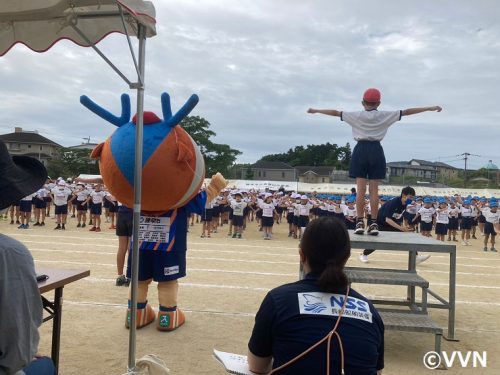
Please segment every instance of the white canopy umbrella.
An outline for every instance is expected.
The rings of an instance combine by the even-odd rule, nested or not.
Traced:
[[[131,88],[137,90],[137,111],[136,144],[143,145],[143,114],[145,58],[145,42],[147,37],[152,37],[156,35],[155,22],[155,10],[152,2],[139,0],[0,0],[0,56],[4,55],[18,42],[37,52],[45,52],[60,39],[68,39],[79,45],[93,48]],[[136,373],[135,339],[138,265],[138,242],[142,172],[142,147],[136,147],[135,154],[133,247],[132,255],[131,312],[128,367],[129,373]],[[137,74],[137,80],[131,81],[94,45],[113,31],[126,34],[129,47]],[[139,57],[137,63],[129,35],[137,36],[139,42],[138,53]]]

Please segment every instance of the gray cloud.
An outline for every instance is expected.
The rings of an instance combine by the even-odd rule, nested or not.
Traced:
[[[229,144],[243,152],[240,162],[253,162],[265,154],[283,152],[294,146],[327,142],[353,145],[350,127],[335,118],[305,114],[308,107],[318,107],[351,110],[360,109],[360,97],[365,88],[375,86],[382,90],[382,109],[402,109],[415,106],[442,105],[443,113],[427,113],[406,118],[390,129],[383,143],[388,161],[438,158],[468,152],[481,155],[470,160],[471,166],[476,169],[491,159],[500,164],[498,91],[500,80],[497,67],[500,61],[500,27],[497,21],[500,4],[492,0],[467,1],[463,0],[404,2],[396,1],[372,2],[360,1],[291,1],[170,0],[155,2],[159,34],[146,43],[146,109],[161,113],[159,97],[163,91],[171,92],[173,108],[179,108],[194,91],[201,99],[193,114],[205,117],[217,134],[216,141]],[[90,136],[94,142],[103,141],[114,129],[81,106],[77,99],[84,93],[113,112],[120,112],[119,94],[130,90],[92,50],[63,41],[44,54],[37,54],[17,45],[0,60],[0,92],[3,110],[0,132],[8,133],[16,126],[38,130],[44,135],[64,145],[79,144],[82,137]],[[98,45],[128,76],[133,77],[132,63],[123,35],[111,35]],[[462,160],[449,162],[460,168]]]

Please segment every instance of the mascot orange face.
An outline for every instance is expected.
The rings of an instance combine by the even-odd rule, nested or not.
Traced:
[[[182,108],[172,117],[170,98],[167,93],[162,93],[161,98],[163,120],[151,112],[144,112],[144,130],[141,210],[154,212],[165,211],[184,206],[198,193],[205,176],[205,169],[204,160],[198,147],[189,134],[178,125],[191,111],[199,101],[197,95],[192,95]],[[134,173],[136,137],[136,116],[130,121],[130,97],[124,93],[121,97],[122,112],[120,117],[115,116],[95,103],[86,96],[81,96],[80,101],[83,105],[102,118],[118,127],[114,133],[103,143],[97,146],[91,154],[91,158],[99,158],[100,170],[104,183],[115,197],[126,206],[133,207]]]

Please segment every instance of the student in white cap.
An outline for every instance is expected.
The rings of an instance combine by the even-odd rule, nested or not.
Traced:
[[[55,213],[57,221],[57,226],[53,229],[58,230],[65,230],[65,226],[67,218],[68,210],[68,198],[72,196],[72,191],[67,187],[65,182],[61,179],[57,184],[57,187],[51,191],[52,196],[55,207]]]

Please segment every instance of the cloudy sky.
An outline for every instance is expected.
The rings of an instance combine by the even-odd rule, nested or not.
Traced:
[[[239,162],[253,163],[265,154],[284,152],[294,146],[329,142],[344,145],[348,142],[354,145],[350,127],[336,118],[305,113],[309,107],[338,109],[348,111],[359,110],[362,92],[369,87],[378,87],[382,93],[382,109],[393,110],[419,106],[441,105],[443,113],[429,112],[405,118],[390,129],[383,143],[388,162],[414,158],[446,162],[462,169],[465,163],[458,154],[471,153],[468,166],[478,169],[491,159],[500,166],[500,2],[493,0],[390,1],[336,0],[315,1],[277,0],[154,0],[157,14],[157,36],[148,40],[146,48],[146,109],[161,114],[160,96],[165,90],[171,94],[173,109],[179,108],[192,92],[200,95],[200,102],[192,114],[206,118],[217,135],[214,140],[242,151]],[[37,131],[64,146],[77,145],[89,136],[94,143],[102,142],[115,129],[79,105],[79,96],[85,94],[114,113],[120,112],[119,94],[127,92],[135,99],[134,93],[91,49],[78,47],[69,41],[61,41],[46,53],[38,54],[19,44],[0,59],[0,134],[12,132],[15,126]],[[98,46],[130,77],[135,77],[125,37],[116,33],[104,39]]]

